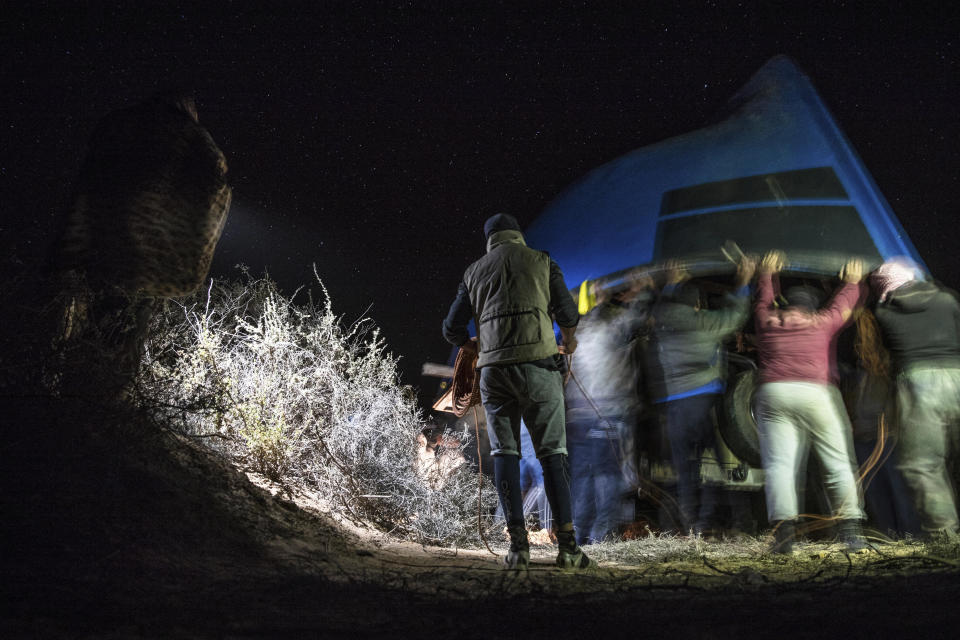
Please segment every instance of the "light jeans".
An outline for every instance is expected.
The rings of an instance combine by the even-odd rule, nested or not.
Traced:
[[[942,530],[957,532],[958,518],[953,487],[947,469],[947,464],[952,448],[956,447],[960,432],[960,369],[915,367],[899,374],[897,381],[898,416],[900,427],[899,460],[897,466],[910,490],[923,530],[930,533]]]
[[[808,452],[812,449],[823,470],[823,482],[834,516],[843,519],[862,520],[864,516],[857,484],[852,429],[839,391],[835,386],[808,382],[790,382],[763,383],[755,395],[755,405],[763,466],[766,480],[765,489],[768,517],[771,522],[796,519],[799,514],[798,501],[798,486],[804,480]]]

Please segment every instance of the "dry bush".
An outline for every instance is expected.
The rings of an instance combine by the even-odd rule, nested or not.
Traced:
[[[332,509],[357,522],[371,522],[385,530],[425,543],[470,545],[479,543],[478,516],[484,533],[491,533],[495,494],[488,483],[478,510],[477,474],[467,465],[452,466],[444,482],[418,472],[417,438],[424,425],[413,398],[398,384],[397,364],[372,321],[365,317],[349,325],[334,314],[325,287],[319,305],[308,295],[303,303],[283,296],[268,278],[254,279],[245,273],[241,281],[212,283],[205,293],[184,301],[170,302],[155,316],[138,385],[138,398],[163,425],[198,439],[242,465],[290,488],[311,490],[328,499]]]

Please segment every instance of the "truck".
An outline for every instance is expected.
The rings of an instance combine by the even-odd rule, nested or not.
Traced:
[[[667,261],[681,262],[696,280],[718,292],[731,282],[734,268],[731,252],[758,254],[779,248],[789,261],[780,279],[828,286],[846,260],[860,257],[869,269],[894,256],[907,256],[923,269],[924,263],[883,195],[807,76],[787,56],[777,56],[766,62],[730,100],[725,116],[704,128],[636,149],[593,170],[561,192],[524,231],[528,245],[548,252],[558,262],[584,313],[597,293],[618,291],[637,276],[656,275]],[[717,416],[718,450],[704,455],[703,481],[720,484],[726,490],[760,494],[764,483],[751,396],[756,385],[756,362],[743,335],[728,351],[728,376],[722,414]],[[648,499],[673,482],[668,459],[649,449],[639,453],[638,469],[650,488]]]

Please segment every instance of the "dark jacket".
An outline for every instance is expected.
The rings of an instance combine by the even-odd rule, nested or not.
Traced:
[[[885,302],[877,304],[874,311],[895,372],[920,364],[938,366],[960,367],[960,306],[954,296],[934,283],[923,281],[914,281],[901,286],[890,293]]]
[[[494,364],[507,364],[539,361],[558,354],[551,313],[555,315],[558,324],[563,327],[575,327],[579,319],[575,304],[558,267],[547,254],[527,247],[520,231],[505,230],[491,234],[488,239],[486,255],[467,267],[457,296],[444,323],[444,337],[453,344],[460,346],[470,337],[467,328],[471,315],[476,322],[479,353],[478,367]]]
[[[727,295],[723,308],[715,310],[699,309],[667,299],[657,303],[653,310],[654,326],[651,342],[648,348],[648,372],[651,397],[658,400],[697,389],[716,380],[723,380],[725,376],[725,361],[722,343],[738,330],[746,321],[749,310],[749,295]]]

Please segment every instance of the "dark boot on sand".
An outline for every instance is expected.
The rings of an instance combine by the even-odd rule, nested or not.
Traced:
[[[859,520],[849,519],[840,521],[837,525],[837,533],[840,542],[846,546],[847,550],[855,552],[868,548],[869,546],[862,533],[861,523]]]
[[[795,522],[787,520],[783,520],[774,522],[774,543],[771,548],[772,552],[780,554],[788,555],[793,552],[796,539]]]
[[[556,562],[558,567],[565,569],[583,569],[596,568],[597,564],[595,560],[590,559],[576,543],[574,531],[572,529],[567,531],[558,531],[557,535],[559,550]]]
[[[520,525],[518,526],[510,526],[508,530],[511,541],[510,549],[504,559],[504,568],[508,570],[524,571],[529,568],[529,545],[527,533],[525,526]]]

